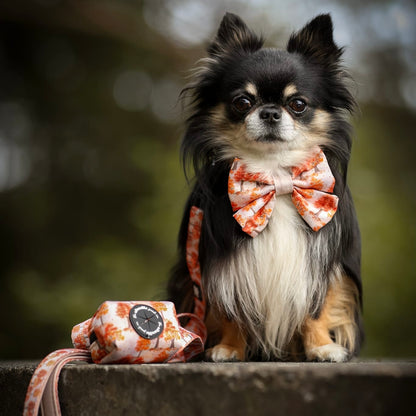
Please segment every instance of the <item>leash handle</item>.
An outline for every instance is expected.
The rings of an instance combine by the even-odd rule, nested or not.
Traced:
[[[72,361],[82,361],[91,362],[91,357],[89,351],[78,349],[61,349],[51,353],[43,359],[36,369],[31,379],[27,392],[24,407],[23,416],[37,416],[41,407],[43,416],[60,416],[61,412],[59,402],[58,389],[59,375],[64,365]]]

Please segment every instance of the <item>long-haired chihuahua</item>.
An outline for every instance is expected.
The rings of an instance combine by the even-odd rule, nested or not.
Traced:
[[[183,92],[190,100],[191,111],[182,145],[182,153],[185,169],[191,165],[195,173],[193,189],[187,203],[179,236],[179,258],[169,281],[169,296],[181,313],[193,311],[193,289],[186,261],[187,230],[191,206],[198,206],[204,213],[199,248],[199,258],[202,274],[202,285],[207,301],[206,323],[208,330],[206,358],[214,361],[257,360],[298,360],[343,362],[358,353],[363,335],[361,320],[360,234],[351,195],[346,180],[351,148],[351,127],[348,118],[355,108],[355,100],[350,91],[351,79],[341,64],[342,49],[333,41],[333,27],[330,15],[319,15],[290,37],[285,50],[263,47],[263,39],[252,32],[238,16],[226,13],[216,36],[208,48],[208,56],[200,61],[192,81]]]

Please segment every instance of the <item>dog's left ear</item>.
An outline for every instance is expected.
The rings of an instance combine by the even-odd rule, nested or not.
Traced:
[[[253,53],[262,47],[263,43],[263,39],[250,30],[243,20],[237,15],[230,13],[226,13],[223,18],[220,24],[216,37],[213,42],[209,45],[208,50],[209,55],[215,58],[221,57],[231,52]]]
[[[319,15],[307,24],[299,31],[292,34],[287,45],[287,51],[293,53],[299,53],[319,63],[326,64],[337,63],[343,52],[343,48],[338,48],[333,39],[333,27],[332,20],[329,14]]]

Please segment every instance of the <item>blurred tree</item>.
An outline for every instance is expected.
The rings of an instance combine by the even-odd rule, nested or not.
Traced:
[[[173,123],[174,109],[182,81],[176,77],[184,59],[165,38],[151,31],[141,18],[140,8],[127,3],[75,2],[19,2],[1,6],[0,133],[0,224],[2,261],[0,265],[0,305],[8,318],[0,331],[1,355],[7,357],[30,357],[43,355],[49,350],[68,343],[71,325],[91,315],[100,302],[107,299],[150,299],[163,294],[163,285],[175,251],[176,232],[186,188],[180,168],[177,145],[179,133]]]
[[[355,143],[349,177],[356,204],[363,240],[362,271],[364,290],[364,314],[367,340],[363,351],[363,355],[393,357],[414,356],[416,343],[414,331],[416,283],[415,251],[416,243],[416,223],[414,216],[416,209],[416,199],[412,191],[416,182],[416,168],[413,160],[416,153],[416,144],[412,138],[416,125],[416,118],[414,112],[401,108],[373,105],[362,106],[362,114],[357,126],[357,139]]]

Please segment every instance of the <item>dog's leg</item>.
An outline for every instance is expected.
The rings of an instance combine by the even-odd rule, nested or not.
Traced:
[[[305,320],[302,332],[304,348],[307,360],[312,361],[322,361],[343,362],[350,359],[355,349],[358,331],[356,320],[358,301],[357,290],[353,282],[346,276],[342,276],[340,280],[334,283],[329,287],[322,310],[317,318],[309,317]],[[335,341],[331,337],[331,332]]]
[[[245,361],[246,343],[246,337],[236,323],[224,318],[222,322],[222,334],[220,343],[211,348],[206,351],[206,358],[215,362],[238,361]]]

